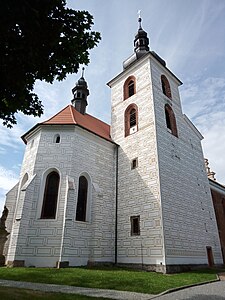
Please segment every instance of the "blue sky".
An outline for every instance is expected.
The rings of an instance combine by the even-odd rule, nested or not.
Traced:
[[[225,0],[120,0],[81,0],[77,1],[69,0],[67,6],[74,9],[87,10],[93,15],[95,23],[93,29],[101,33],[102,39],[98,46],[90,52],[91,61],[85,71],[85,76],[90,91],[87,112],[110,124],[110,88],[105,84],[122,70],[122,63],[133,51],[133,40],[138,28],[137,17],[137,11],[141,9],[143,29],[148,32],[148,36],[150,40],[150,48],[162,57],[167,63],[167,67],[184,83],[180,88],[180,94],[184,112],[192,121],[204,136],[203,145],[204,156],[208,158],[212,170],[216,172],[216,177],[218,181],[225,184]],[[18,123],[12,130],[0,125],[0,209],[1,211],[5,200],[4,194],[18,181],[25,147],[20,136],[35,124],[48,118],[70,103],[72,96],[71,90],[81,74],[68,75],[66,80],[62,82],[55,82],[51,85],[44,82],[36,82],[35,90],[42,101],[45,109],[44,115],[40,118],[28,117],[18,113]]]

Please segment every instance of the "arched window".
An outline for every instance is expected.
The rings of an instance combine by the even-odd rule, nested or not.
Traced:
[[[86,221],[87,205],[88,186],[88,182],[85,176],[80,176],[79,181],[78,195],[76,213],[76,220],[79,221]]]
[[[124,100],[130,97],[136,93],[136,80],[134,76],[129,76],[125,82],[124,85]]]
[[[124,115],[125,123],[125,137],[137,131],[138,129],[138,109],[136,105],[134,104],[130,104],[132,105],[129,105],[125,112],[125,117]]]
[[[54,137],[54,143],[60,143],[60,135],[58,134],[57,133]]]
[[[165,75],[162,75],[161,77],[161,81],[163,94],[165,94],[168,98],[172,99],[170,85],[168,80]]]
[[[177,130],[176,121],[174,113],[171,107],[167,104],[165,106],[165,115],[167,128],[169,129],[174,136],[178,137]]]
[[[58,173],[56,171],[52,171],[54,172],[49,173],[46,178],[45,188],[43,202],[41,214],[41,218],[46,219],[54,219],[56,215],[57,203],[59,186],[59,182],[60,178]]]

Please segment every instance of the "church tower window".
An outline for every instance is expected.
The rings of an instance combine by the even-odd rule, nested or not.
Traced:
[[[161,77],[161,81],[163,94],[167,96],[168,98],[172,99],[170,85],[168,80],[165,75],[162,75]]]
[[[137,124],[138,126],[138,110],[136,105],[134,104],[130,104],[132,105],[129,105],[125,112],[125,137],[137,131],[138,129]]]
[[[134,76],[129,76],[125,82],[124,85],[124,100],[125,100],[130,97],[136,93],[136,80]]]
[[[165,107],[165,115],[167,128],[169,129],[174,136],[178,137],[176,122],[175,116],[173,111],[171,107],[169,106],[171,105],[166,104]]]
[[[76,220],[85,222],[86,220],[87,201],[88,187],[88,182],[85,176],[80,176],[79,181],[78,196],[77,203],[76,216]]]
[[[44,195],[42,210],[41,214],[41,218],[44,219],[54,219],[56,215],[57,202],[58,196],[59,184],[59,180],[60,178],[58,173],[54,171],[47,175],[46,180]]]

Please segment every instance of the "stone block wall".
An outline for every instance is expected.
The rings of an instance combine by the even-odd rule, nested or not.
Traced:
[[[58,261],[68,261],[70,265],[76,265],[87,264],[88,260],[114,261],[114,231],[115,199],[114,192],[115,188],[114,145],[82,129],[72,126],[43,126],[39,133],[39,141],[35,153],[29,153],[36,147],[34,142],[31,150],[28,143],[21,174],[21,179],[26,172],[32,180],[28,184],[25,190],[19,191],[22,210],[21,217],[14,222],[11,238],[11,244],[8,254],[8,260],[9,264],[14,261],[24,261],[25,266],[44,266],[55,267]],[[40,219],[44,190],[46,173],[49,170],[57,170],[60,176],[60,183],[56,219]],[[88,213],[87,222],[80,222],[75,220],[79,177],[83,174],[89,179]],[[55,134],[60,134],[60,143],[54,143]]]
[[[208,181],[205,170],[201,142],[201,135],[190,121],[183,115],[181,107],[178,88],[179,82],[163,67],[154,58],[151,62],[151,68],[153,87],[153,93],[156,121],[157,143],[159,166],[163,222],[165,245],[166,264],[172,265],[175,264],[208,264],[206,246],[212,247],[215,263],[221,264],[221,254],[214,212],[212,204]],[[167,127],[164,108],[167,103],[171,106],[175,115],[178,133],[178,137],[174,136]],[[160,79],[162,74],[166,75],[171,86],[172,96],[172,100],[165,96],[162,91]]]
[[[116,77],[111,87],[112,91],[112,130],[111,132],[113,140],[120,145],[119,149],[118,172],[118,262],[125,264],[127,263],[139,265],[157,265],[164,264],[163,238],[162,225],[160,195],[157,151],[154,109],[151,82],[150,64],[148,58],[137,63]],[[138,111],[138,131],[125,137],[124,116],[125,110],[131,104],[136,104]],[[123,86],[129,76],[134,76],[136,79],[136,93],[125,100],[123,98]],[[140,235],[131,235],[131,217],[140,215]],[[132,160],[137,158],[138,164],[137,168],[131,169]]]

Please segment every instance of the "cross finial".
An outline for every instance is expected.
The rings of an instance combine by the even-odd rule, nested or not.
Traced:
[[[138,17],[141,18],[141,10],[138,10]]]
[[[141,20],[142,22],[141,15],[141,10],[138,10],[138,19],[139,25],[139,29],[141,29]]]

